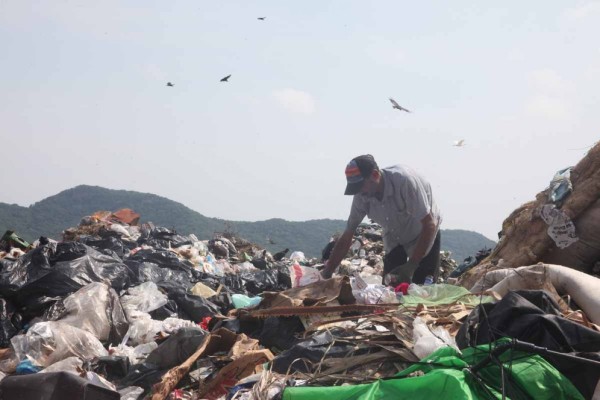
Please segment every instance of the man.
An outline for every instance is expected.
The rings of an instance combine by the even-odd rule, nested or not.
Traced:
[[[397,165],[380,170],[372,155],[361,155],[350,161],[345,170],[347,182],[345,194],[354,196],[346,228],[338,240],[322,272],[323,278],[329,278],[349,250],[355,231],[366,215],[383,228],[383,238],[386,255],[384,259],[384,277],[393,277],[398,282],[411,282],[423,284],[427,276],[432,276],[435,282],[439,274],[440,256],[440,230],[441,216],[433,198],[430,184],[422,177],[409,167]]]

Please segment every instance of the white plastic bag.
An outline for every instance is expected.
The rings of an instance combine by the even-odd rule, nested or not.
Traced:
[[[289,268],[292,285],[294,287],[304,286],[317,281],[321,280],[321,274],[317,269],[309,267],[302,266],[296,263],[292,264],[294,265],[287,267]]]
[[[289,259],[293,261],[298,262],[305,261],[306,259],[305,255],[303,252],[299,251],[295,251],[290,255]]]
[[[414,346],[413,350],[416,356],[422,359],[428,356],[441,347],[449,346],[459,350],[454,339],[447,330],[440,326],[430,329],[422,318],[418,317],[413,322],[413,340]]]
[[[19,360],[28,359],[34,363],[43,367],[47,367],[57,362],[69,357],[74,356],[87,360],[95,357],[107,356],[108,354],[102,344],[95,336],[88,332],[61,322],[48,321],[34,324],[25,334],[14,336],[11,340],[11,345],[13,348],[16,356]]]

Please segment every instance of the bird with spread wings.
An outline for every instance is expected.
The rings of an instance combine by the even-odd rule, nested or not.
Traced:
[[[393,106],[393,109],[398,109],[400,111],[404,111],[410,113],[410,111],[408,109],[404,108],[397,103],[393,98],[389,98],[389,99]]]
[[[463,139],[455,141],[454,140],[453,146],[459,147],[463,147],[465,144],[465,140]]]

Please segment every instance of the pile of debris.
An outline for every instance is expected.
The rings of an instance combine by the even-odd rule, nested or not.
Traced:
[[[600,375],[600,279],[575,269],[551,264],[524,265],[495,259],[520,228],[512,223],[499,250],[481,252],[459,264],[443,253],[440,281],[430,285],[403,284],[395,288],[381,284],[384,254],[381,228],[373,224],[360,225],[349,253],[332,279],[321,279],[320,260],[306,260],[301,251],[272,253],[241,238],[220,234],[206,241],[149,223],[139,224],[140,216],[130,209],[85,216],[79,226],[65,230],[61,243],[44,237],[29,244],[10,231],[0,239],[0,398],[41,399],[67,398],[90,399],[271,399],[356,398],[373,399],[396,398],[427,399],[440,395],[455,398],[593,398]],[[461,278],[463,287],[447,283]]]

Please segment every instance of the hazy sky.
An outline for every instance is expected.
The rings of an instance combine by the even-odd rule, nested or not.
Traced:
[[[260,220],[277,217],[293,220],[324,218],[346,219],[352,198],[343,196],[345,165],[354,155],[372,153],[382,167],[398,163],[410,165],[429,179],[444,217],[443,228],[476,230],[493,239],[510,212],[545,188],[557,170],[576,163],[598,139],[600,78],[600,1],[506,1],[499,3],[472,1],[234,1],[0,0],[0,136],[1,142],[0,201],[26,206],[79,183],[154,193],[176,200],[207,216],[236,220]],[[387,97],[393,97],[413,114],[393,110]],[[451,146],[458,139],[466,139],[464,148]],[[227,74],[233,74],[228,84],[218,81]]]

